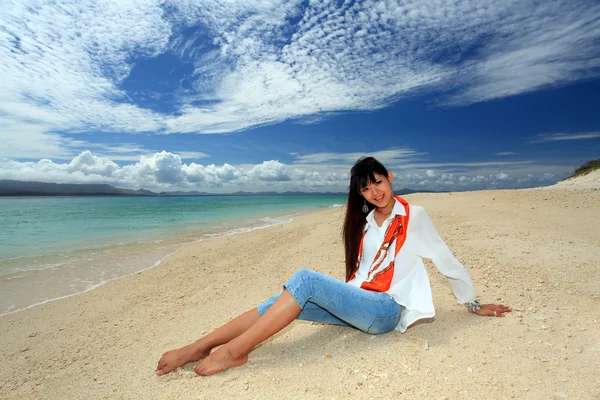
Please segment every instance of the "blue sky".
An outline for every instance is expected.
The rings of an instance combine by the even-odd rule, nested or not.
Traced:
[[[595,1],[384,1],[190,1],[176,0],[34,1],[7,1],[0,14],[0,179],[108,183],[118,187],[218,192],[275,190],[345,191],[350,167],[362,155],[376,155],[395,175],[394,188],[461,190],[534,187],[552,184],[586,161],[600,157],[600,4]]]

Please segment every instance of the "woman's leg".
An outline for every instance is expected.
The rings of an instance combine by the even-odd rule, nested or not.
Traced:
[[[229,368],[242,365],[246,362],[249,352],[258,344],[275,334],[295,320],[301,310],[299,305],[288,291],[284,290],[278,298],[273,304],[251,327],[241,334],[216,350],[197,364],[193,371],[200,375],[210,375]]]
[[[274,304],[281,294],[279,293],[261,304],[256,308],[246,312],[210,334],[187,346],[164,353],[158,364],[156,371],[157,375],[163,375],[189,362],[201,360],[208,356],[213,348],[226,343],[238,336],[252,326],[258,319],[262,315]],[[301,311],[297,318],[298,319],[345,326],[351,326],[316,304],[308,302]]]
[[[187,346],[164,353],[157,365],[156,374],[160,376],[170,372],[175,369],[192,361],[199,361],[208,356],[213,348],[225,344],[245,331],[257,321],[261,317],[256,308],[254,308],[235,318],[206,336]]]
[[[281,330],[299,316],[309,301],[330,313],[340,321],[369,333],[384,333],[394,329],[400,318],[401,307],[389,296],[383,293],[367,291],[318,273],[312,271],[302,270],[297,273],[284,285],[285,289],[276,300],[250,328],[218,349],[198,363],[194,370],[201,375],[210,375],[228,368],[244,364],[250,351],[258,344]]]
[[[165,352],[160,359],[157,366],[156,374],[160,376],[168,373],[181,366],[193,361],[199,361],[208,356],[213,348],[224,344],[235,338],[248,329],[274,304],[281,294],[272,297],[254,309],[250,310],[234,319],[197,341],[181,348]],[[318,306],[310,303],[305,306],[300,315],[299,319],[314,321],[347,326],[347,324]]]
[[[302,308],[299,319],[353,327],[367,333],[374,334],[389,332],[395,328],[400,319],[401,313],[401,307],[388,294],[361,289],[317,272],[306,270],[300,270],[284,285],[291,293]],[[275,296],[258,306],[259,315],[264,313],[276,297]]]
[[[350,327],[352,326],[335,316],[325,309],[312,302],[309,300],[304,306],[297,318],[299,320],[311,321],[316,322],[336,325]],[[280,292],[257,306],[258,313],[262,316],[278,298],[282,294]]]

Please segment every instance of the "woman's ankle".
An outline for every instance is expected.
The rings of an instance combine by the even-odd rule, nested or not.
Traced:
[[[226,351],[230,354],[232,358],[237,359],[241,359],[248,356],[248,355],[252,349],[248,349],[244,343],[240,343],[240,341],[234,339],[228,343],[223,346]]]
[[[189,345],[190,354],[193,358],[194,361],[197,361],[205,357],[211,352],[212,348],[207,346],[199,340],[199,341],[193,343]]]

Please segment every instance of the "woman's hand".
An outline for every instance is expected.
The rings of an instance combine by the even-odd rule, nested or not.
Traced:
[[[512,308],[505,306],[501,304],[482,304],[480,309],[475,312],[478,315],[483,316],[504,317],[504,314],[512,311]]]

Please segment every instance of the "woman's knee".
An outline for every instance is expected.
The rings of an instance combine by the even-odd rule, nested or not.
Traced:
[[[318,273],[315,272],[307,269],[300,269],[292,276],[289,282],[293,282],[298,285],[303,283],[304,281],[309,280]]]
[[[276,294],[257,306],[257,310],[260,316],[261,315],[262,316],[274,303],[279,297],[281,295],[281,291],[280,293]]]
[[[296,272],[289,280],[285,285],[284,283],[284,288],[291,292],[294,297],[302,306],[310,297],[312,293],[312,289],[314,281],[314,277],[318,274],[316,272],[305,269],[301,269]]]
[[[316,274],[314,271],[306,269],[301,269],[297,271],[296,272],[293,276],[294,277],[303,279],[308,278],[313,275]]]

